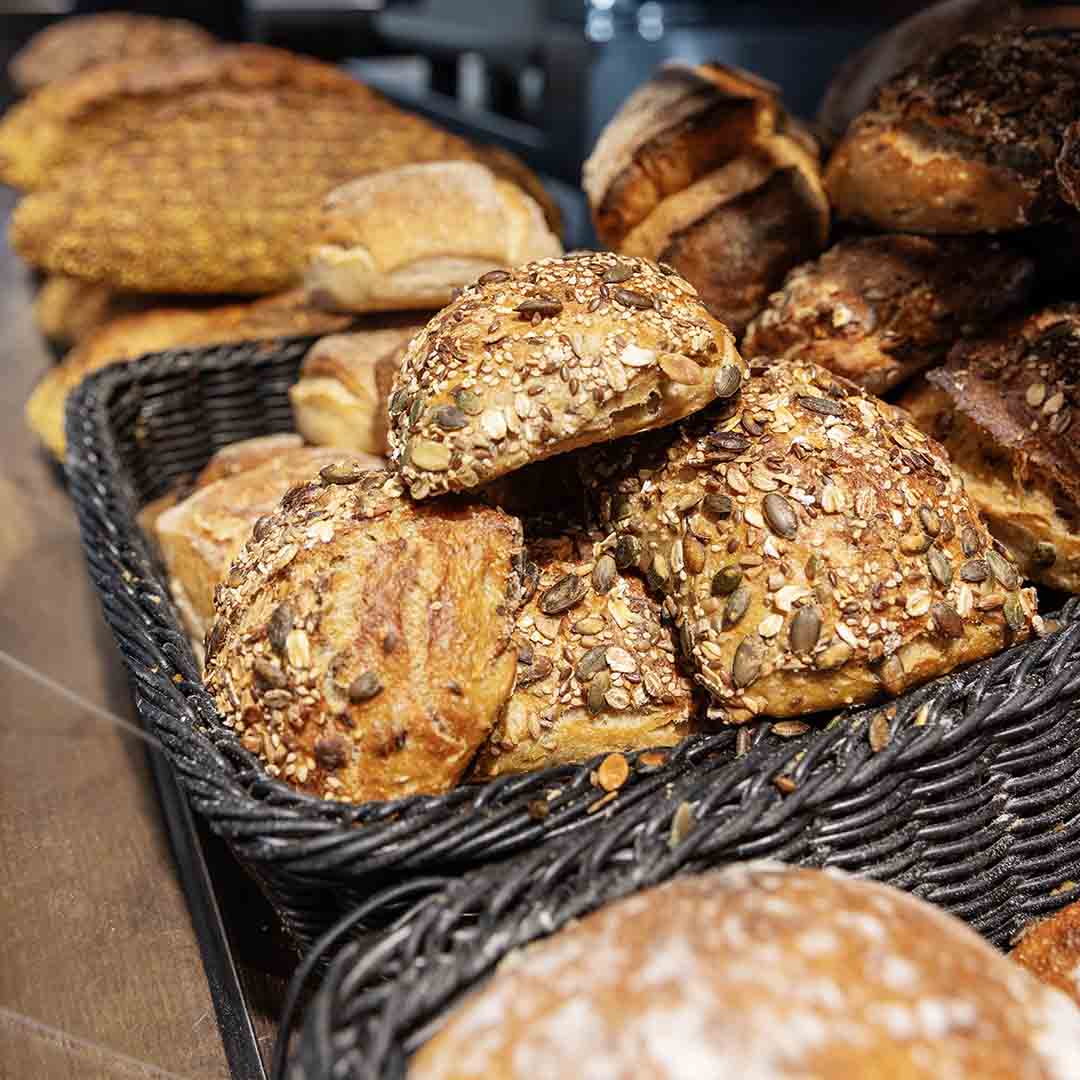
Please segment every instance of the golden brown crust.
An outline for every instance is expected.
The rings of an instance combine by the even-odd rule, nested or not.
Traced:
[[[438,308],[449,302],[456,291],[490,270],[562,254],[561,244],[548,228],[539,205],[516,184],[498,178],[488,167],[477,162],[448,161],[406,165],[369,174],[332,191],[323,202],[318,234],[305,277],[311,301],[331,310],[362,312]]]
[[[583,168],[583,185],[592,207],[597,234],[606,246],[618,248],[628,232],[645,219],[663,199],[684,189],[731,159],[759,135],[770,133],[785,122],[779,105],[776,87],[745,71],[713,63],[691,65],[675,62],[662,66],[652,78],[629,97],[605,129]]]
[[[636,562],[679,623],[681,647],[729,720],[741,721],[758,714],[785,716],[831,709],[901,691],[1028,636],[1035,609],[1034,590],[1021,590],[1018,572],[992,543],[941,448],[904,420],[902,413],[813,365],[780,361],[749,380],[739,402],[711,408],[673,427],[583,455],[582,474],[597,486],[600,520],[614,531],[623,562]]]
[[[351,318],[309,308],[302,292],[293,291],[250,303],[201,308],[159,308],[117,317],[93,332],[40,380],[25,407],[26,421],[54,456],[64,457],[64,411],[67,395],[92,373],[116,362],[133,359],[149,353],[184,346],[190,347],[333,332],[348,327]]]
[[[233,565],[216,599],[217,620],[207,642],[207,688],[245,746],[264,757],[269,772],[304,790],[328,798],[358,802],[445,791],[456,783],[492,729],[512,690],[516,659],[509,641],[519,594],[520,524],[499,511],[455,498],[417,505],[403,496],[400,482],[382,470],[331,469],[286,494],[279,513],[257,525],[253,537]]]
[[[381,455],[387,452],[387,421],[386,404],[396,365],[391,366],[409,340],[425,323],[412,314],[404,316],[382,316],[371,319],[347,333],[330,335],[319,340],[305,356],[299,379],[289,390],[296,428],[308,442]],[[380,385],[378,373],[380,364],[390,369]]]
[[[604,253],[584,253],[486,274],[435,317],[407,348],[389,404],[391,459],[415,498],[471,488],[535,461],[591,443],[666,424],[697,409],[716,397],[715,379],[721,374],[738,376],[741,363],[728,330],[708,313],[685,280],[648,262]]]
[[[693,684],[678,668],[670,631],[661,625],[659,605],[649,598],[640,580],[620,574],[610,553],[597,551],[591,538],[579,535],[532,542],[527,548],[526,601],[516,619],[513,641],[519,659],[514,694],[472,770],[474,778],[486,778],[585,760],[602,753],[673,745],[694,730]]]
[[[694,285],[709,310],[739,337],[793,265],[815,256],[827,243],[830,213],[821,183],[816,157],[786,135],[771,135],[748,145],[736,159],[659,203],[650,215],[625,237],[619,249],[626,254],[650,257],[670,265]]]
[[[833,207],[841,217],[889,230],[957,234],[1008,230],[1059,219],[1068,214],[1054,167],[1067,129],[1080,113],[1080,59],[1072,33],[1009,31],[983,37],[963,37],[935,57],[902,73],[882,87],[872,107],[857,118],[829,162],[825,181]]]
[[[993,534],[1009,549],[1028,578],[1069,591],[1080,592],[1080,436],[1077,431],[1080,397],[1077,390],[1080,368],[1080,305],[1066,304],[1043,309],[1025,319],[1008,324],[992,336],[956,345],[944,367],[928,373],[928,383],[914,387],[901,401],[921,428],[942,441],[970,494]]]
[[[8,66],[9,78],[20,92],[28,93],[48,84],[75,76],[89,68],[107,62],[153,57],[159,62],[178,56],[206,51],[218,43],[212,35],[197,25],[185,20],[119,12],[105,13],[65,18],[36,33],[16,54]]]
[[[1043,983],[1061,990],[1080,1005],[1080,902],[1076,902],[1029,928],[1011,954],[1012,958]]]
[[[995,241],[983,238],[929,238],[892,234],[841,240],[817,260],[795,268],[764,310],[750,325],[740,347],[748,359],[758,356],[814,362],[850,380],[879,395],[922,369],[941,361],[956,339],[982,331],[1005,312],[1024,303],[1033,290],[1034,262]]]
[[[55,346],[66,349],[74,345],[104,324],[119,316],[144,310],[149,307],[162,305],[162,298],[131,293],[119,293],[107,287],[57,273],[46,278],[34,298],[34,321],[40,331]]]
[[[679,878],[608,905],[504,960],[490,980],[454,1004],[442,1026],[409,1062],[409,1080],[501,1080],[578,1075],[613,1077],[650,1076],[662,1080],[723,1076],[777,1080],[859,1077],[863,1080],[938,1080],[948,1077],[988,1080],[1063,1080],[1074,1075],[1080,1048],[1080,1014],[1064,996],[1012,964],[962,923],[913,896],[874,882],[827,872],[756,862]]]
[[[170,588],[189,635],[199,648],[214,619],[214,592],[250,535],[256,520],[275,511],[286,492],[294,485],[314,477],[322,467],[344,460],[361,467],[377,467],[379,460],[368,455],[350,455],[336,448],[301,447],[294,436],[274,436],[237,443],[214,456],[198,479],[193,493],[156,517],[153,526],[158,547],[169,574]]]

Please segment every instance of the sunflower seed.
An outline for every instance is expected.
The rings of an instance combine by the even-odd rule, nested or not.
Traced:
[[[979,558],[970,558],[960,566],[960,577],[963,582],[976,583],[985,581],[989,575],[989,570],[986,560]]]
[[[1010,562],[993,549],[988,549],[985,558],[991,572],[996,581],[1007,590],[1013,590],[1019,586],[1019,576],[1016,570]]]
[[[762,507],[766,521],[773,532],[784,539],[794,539],[798,530],[798,519],[794,509],[785,497],[776,493],[769,493],[762,501]]]
[[[267,636],[271,646],[279,654],[284,652],[288,635],[293,627],[295,619],[293,610],[287,602],[283,602],[275,608],[267,624]]]
[[[872,751],[877,753],[884,749],[891,740],[891,733],[889,721],[885,715],[879,712],[871,720],[868,729],[869,740]]]
[[[972,525],[965,525],[961,533],[961,544],[963,553],[966,558],[971,558],[979,554],[982,549],[982,544],[980,536],[977,530]]]
[[[634,536],[621,536],[617,542],[614,551],[614,560],[618,569],[622,570],[636,565],[640,554],[640,544]]]
[[[1034,546],[1031,557],[1032,564],[1037,567],[1045,569],[1051,567],[1055,563],[1057,556],[1056,548],[1052,543],[1045,541],[1041,541]]]
[[[581,683],[587,682],[606,666],[606,650],[604,646],[595,646],[584,653],[579,660],[575,668],[575,675]]]
[[[673,353],[663,353],[659,355],[658,365],[671,381],[683,385],[698,385],[702,380],[702,370],[695,362],[681,354]]]
[[[650,366],[656,359],[657,355],[654,350],[643,348],[632,343],[626,345],[619,356],[619,360],[624,365],[637,368]]]
[[[702,506],[705,511],[719,518],[726,518],[730,516],[733,508],[733,504],[731,498],[722,494],[714,493],[705,496],[702,502]]]
[[[816,554],[812,554],[807,560],[805,566],[805,573],[808,580],[813,583],[822,568],[823,562],[822,557]]]
[[[725,626],[730,627],[735,625],[742,619],[749,607],[751,598],[749,589],[744,586],[740,586],[731,593],[725,606],[723,619]]]
[[[624,282],[634,275],[635,271],[634,266],[621,261],[616,263],[605,271],[600,280],[606,284],[620,284]]]
[[[810,653],[814,648],[819,640],[822,624],[820,613],[814,605],[808,605],[801,607],[796,613],[789,628],[789,643],[793,653]]]
[[[459,408],[468,415],[478,415],[482,412],[483,408],[481,401],[478,395],[465,388],[459,388],[454,391],[453,396]]]
[[[442,429],[450,431],[459,430],[466,427],[468,423],[468,417],[462,409],[456,406],[444,405],[434,410],[432,417],[434,423]]]
[[[289,664],[295,668],[308,668],[311,662],[310,643],[307,633],[302,628],[294,628],[287,634],[285,651]]]
[[[687,534],[682,541],[682,550],[685,567],[688,572],[695,575],[701,573],[705,566],[706,548],[695,538]]]
[[[319,476],[326,485],[345,485],[354,483],[361,479],[365,472],[365,468],[358,464],[347,462],[337,462],[326,466],[320,470]]]
[[[645,310],[653,308],[654,302],[652,297],[636,290],[624,288],[616,288],[613,293],[613,299],[622,306]]]
[[[352,703],[357,704],[367,701],[375,697],[382,691],[383,687],[381,680],[375,671],[366,671],[355,678],[349,686],[347,691],[349,699]]]
[[[951,584],[953,577],[953,571],[952,564],[944,553],[938,547],[931,547],[927,553],[927,563],[932,578],[941,588],[947,590]]]
[[[694,826],[692,807],[689,802],[683,801],[678,806],[673,816],[668,839],[668,846],[673,849],[683,842]]]
[[[820,415],[824,415],[841,417],[845,415],[845,411],[842,405],[827,398],[807,395],[797,395],[796,399],[801,406]]]
[[[430,471],[445,471],[449,468],[451,455],[450,448],[445,444],[421,438],[415,437],[409,443],[409,458],[414,467]]]
[[[717,399],[726,400],[739,393],[742,385],[742,374],[737,366],[730,364],[724,364],[719,368],[714,379],[714,393]]]
[[[919,509],[919,516],[921,524],[926,534],[932,537],[937,537],[941,531],[941,521],[939,515],[928,506],[924,504]]]
[[[963,634],[963,621],[956,609],[947,603],[938,602],[931,606],[930,611],[935,627],[942,636],[955,639],[961,638]]]
[[[537,297],[524,301],[514,309],[519,314],[530,317],[536,315],[544,317],[554,317],[563,311],[563,304],[556,299],[549,297]]]
[[[582,579],[574,574],[567,574],[544,592],[540,598],[538,606],[543,613],[552,616],[559,614],[571,608],[581,601],[586,591],[586,587]]]
[[[293,700],[292,695],[288,690],[280,689],[274,689],[266,692],[263,696],[263,701],[266,706],[273,709],[283,708],[287,708],[291,705]]]
[[[715,573],[711,586],[711,592],[713,596],[729,595],[737,589],[742,582],[743,574],[741,569],[734,564],[729,564]]]
[[[741,689],[747,687],[755,681],[760,673],[763,660],[763,653],[758,644],[752,638],[748,637],[743,639],[734,654],[732,665],[732,678],[735,686]]]
[[[586,702],[588,710],[592,715],[597,715],[602,712],[606,703],[605,696],[610,687],[610,674],[604,669],[598,673],[589,684],[589,689],[586,696]]]
[[[1018,632],[1024,628],[1026,621],[1025,614],[1019,596],[1014,594],[1005,601],[1003,611],[1005,620],[1009,628],[1014,632]]]

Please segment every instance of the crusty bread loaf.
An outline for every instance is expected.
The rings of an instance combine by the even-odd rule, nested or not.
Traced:
[[[1060,911],[1028,928],[1011,954],[1012,958],[1045,984],[1055,987],[1069,996],[1080,1006],[1080,902],[1074,902]]]
[[[539,205],[517,185],[497,178],[484,164],[455,161],[408,165],[368,174],[331,192],[323,202],[320,226],[305,280],[312,302],[331,310],[360,312],[436,308],[448,303],[454,292],[490,270],[561,254],[561,244],[548,228]]]
[[[310,308],[302,291],[297,290],[248,303],[209,307],[157,308],[116,317],[91,333],[39,381],[24,409],[28,424],[55,457],[64,457],[64,411],[68,394],[89,375],[113,363],[168,349],[328,333],[344,329],[351,321],[349,317]]]
[[[366,455],[350,455],[336,448],[299,446],[294,436],[274,436],[236,444],[215,456],[200,475],[191,494],[157,516],[152,525],[160,554],[168,572],[171,591],[190,638],[200,646],[214,619],[214,592],[250,534],[256,521],[277,508],[283,496],[294,485],[313,478],[321,468],[346,460],[357,468],[378,466],[379,459]]]
[[[719,394],[735,393],[743,371],[729,331],[709,314],[687,282],[649,262],[602,253],[584,253],[487,273],[436,316],[408,345],[389,403],[391,459],[415,498],[471,488],[535,461],[585,445],[669,423],[703,406]]]
[[[101,63],[126,59],[156,58],[160,63],[177,56],[204,51],[215,46],[216,38],[190,21],[124,12],[105,12],[65,18],[36,33],[14,56],[8,66],[8,75],[18,91],[27,93],[53,82],[70,78]]]
[[[1080,54],[1071,33],[1009,31],[991,35],[960,38],[937,56],[898,75],[882,87],[871,107],[856,119],[829,161],[825,185],[838,216],[893,231],[960,234],[1003,231],[1060,219],[1076,213],[1063,198],[1055,167],[1068,126],[1080,117]]]
[[[1010,962],[961,922],[913,896],[868,880],[768,863],[746,863],[696,876],[683,876],[645,892],[614,901],[553,935],[507,957],[489,980],[453,1006],[443,1025],[410,1061],[409,1080],[530,1080],[569,1076],[685,1080],[724,1077],[769,1080],[1072,1080],[1080,1074],[1080,1012],[1067,998]]]
[[[1080,411],[1080,304],[1055,305],[1004,326],[985,338],[958,343],[945,366],[928,373],[927,382],[916,385],[900,401],[921,428],[943,443],[975,506],[996,538],[1007,547],[1026,577],[1071,592],[1080,592],[1080,440],[1077,433]]]
[[[621,574],[611,553],[595,551],[593,538],[580,535],[535,541],[527,547],[526,601],[516,619],[513,641],[519,662],[513,696],[472,770],[477,779],[585,760],[602,753],[673,745],[695,729],[693,683],[678,668],[670,630],[661,625],[659,605],[647,595],[641,580]]]
[[[257,523],[252,538],[232,566],[216,598],[217,619],[207,641],[206,686],[244,745],[265,759],[269,772],[308,792],[327,798],[360,801],[446,791],[457,782],[494,726],[512,691],[516,663],[509,639],[520,594],[521,525],[500,511],[457,498],[417,504],[404,497],[399,480],[381,470],[361,470],[345,464],[324,469],[313,481],[290,490],[276,514]]]
[[[672,428],[592,449],[580,457],[583,477],[595,487],[601,524],[613,530],[624,561],[634,561],[675,611],[683,653],[691,659],[697,676],[732,722],[760,714],[783,716],[833,709],[903,690],[1028,636],[1035,609],[1034,590],[1022,589],[1015,566],[994,546],[940,446],[906,421],[903,413],[813,365],[779,361],[745,383],[739,409],[714,406]]]
[[[745,356],[812,361],[878,395],[927,367],[940,362],[956,339],[982,331],[1009,310],[1023,304],[1031,294],[1035,277],[1033,261],[996,241],[984,238],[932,238],[892,234],[842,239],[818,259],[794,269],[750,325],[740,347]]]
[[[47,276],[34,298],[34,321],[40,332],[57,348],[66,350],[106,323],[120,316],[163,305],[163,298],[131,293],[119,293],[105,286],[88,282],[61,274]]]
[[[392,357],[398,357],[406,343],[424,324],[416,316],[396,317],[382,316],[344,334],[335,334],[320,339],[305,356],[299,379],[289,390],[296,428],[309,443],[382,455],[387,451],[387,401],[394,368],[390,368],[381,389],[377,372],[381,362],[386,367]]]

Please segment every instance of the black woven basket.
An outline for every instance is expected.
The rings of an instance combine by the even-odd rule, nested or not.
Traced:
[[[273,1080],[394,1080],[405,1076],[409,1056],[425,1042],[448,1009],[512,951],[607,903],[680,874],[764,855],[807,866],[838,867],[906,889],[962,918],[1001,947],[1029,922],[1080,897],[1080,602],[1074,599],[1061,614],[1063,631],[921,691],[898,705],[887,746],[875,753],[868,734],[876,709],[863,709],[795,746],[761,730],[746,756],[678,780],[670,795],[658,795],[596,833],[564,838],[503,867],[427,884],[437,895],[427,896],[400,915],[405,888],[387,890],[345,918],[316,944],[294,976],[278,1037]],[[337,953],[310,1005],[287,1068],[285,1059],[298,1000],[313,971]],[[363,930],[386,923],[397,913],[388,931],[373,940]]]
[[[1015,888],[1031,902],[1069,875],[1080,786],[1080,733],[1074,703],[1080,687],[1080,606],[1065,608],[1062,631],[930,684],[896,702],[887,746],[874,753],[866,737],[868,712],[836,719],[828,730],[784,740],[759,724],[753,750],[739,756],[735,731],[685,740],[658,769],[630,754],[631,777],[616,795],[603,796],[591,781],[591,766],[569,766],[454,790],[447,795],[352,806],[320,801],[272,780],[223,723],[199,679],[197,664],[173,608],[164,576],[135,525],[136,509],[200,467],[217,448],[236,440],[291,429],[288,391],[312,338],[291,341],[162,353],[104,370],[87,380],[69,403],[67,476],[78,511],[89,570],[130,673],[138,711],[166,751],[194,806],[257,876],[299,944],[305,945],[389,882],[410,882],[416,891],[583,829],[614,851],[665,833],[680,802],[716,826],[690,835],[695,857],[725,859],[765,853],[874,871],[906,887],[935,890],[941,902],[1005,932],[1019,918]]]

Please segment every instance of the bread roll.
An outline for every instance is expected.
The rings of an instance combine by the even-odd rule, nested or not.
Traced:
[[[602,524],[614,531],[622,563],[636,562],[677,619],[683,652],[730,722],[758,715],[787,716],[833,709],[903,690],[1027,637],[1035,610],[1034,591],[1020,588],[1020,577],[1009,559],[994,547],[941,448],[904,420],[904,414],[813,365],[779,362],[746,382],[739,406],[713,407],[673,428],[592,450],[581,458],[582,476],[592,481]]]
[[[330,333],[348,327],[351,318],[309,308],[302,291],[293,291],[250,303],[208,307],[158,308],[116,317],[95,330],[39,381],[25,407],[27,423],[53,455],[62,459],[65,450],[64,413],[67,397],[86,377],[111,364],[168,349]]]
[[[69,78],[104,62],[126,59],[152,57],[162,62],[174,57],[208,50],[217,40],[198,25],[184,20],[121,12],[107,12],[62,19],[37,32],[15,55],[8,65],[8,76],[21,93],[28,93],[50,83]]]
[[[257,523],[252,539],[237,558],[216,598],[217,619],[207,641],[207,688],[244,745],[265,759],[269,773],[320,797],[358,802],[445,791],[457,782],[494,726],[512,691],[516,662],[509,640],[520,592],[521,525],[500,511],[456,498],[418,505],[403,497],[400,481],[383,471],[333,466],[287,494],[278,513]]]
[[[1062,993],[1038,983],[957,920],[917,898],[878,883],[826,872],[756,862],[680,878],[610,904],[505,959],[488,982],[465,997],[409,1063],[409,1080],[539,1080],[567,1076],[686,1080],[715,1077],[779,1080],[974,1080],[1066,1080],[1080,1075],[1080,1013]]]
[[[814,362],[878,395],[927,367],[940,362],[957,338],[982,331],[1007,311],[1024,303],[1031,294],[1035,278],[1033,261],[997,242],[982,238],[927,238],[895,234],[844,239],[815,261],[793,269],[778,292],[770,296],[768,307],[750,324],[741,346],[747,358],[761,356]]]
[[[1063,992],[1080,1005],[1080,902],[1074,902],[1057,913],[1039,922],[1027,930],[1011,954],[1012,958],[1042,982]]]
[[[275,510],[288,489],[315,476],[321,468],[346,459],[358,468],[378,466],[378,459],[366,455],[350,456],[335,448],[303,447],[292,436],[244,441],[215,455],[197,481],[193,493],[157,516],[153,524],[155,539],[169,575],[170,588],[186,630],[193,641],[200,646],[214,619],[214,592],[250,534],[256,521]]]
[[[581,535],[535,541],[527,549],[526,602],[517,617],[513,640],[519,662],[513,696],[478,759],[472,775],[479,779],[585,760],[602,753],[673,745],[695,729],[692,682],[678,669],[670,630],[661,625],[659,606],[648,597],[640,580],[620,574],[611,553],[596,553],[591,539]]]
[[[539,205],[517,185],[497,178],[484,164],[454,161],[408,165],[371,173],[332,191],[323,202],[321,224],[305,280],[312,302],[330,310],[362,312],[441,307],[451,300],[453,292],[493,269],[561,254],[561,244],[548,228]]]
[[[601,253],[586,253],[487,273],[435,317],[408,345],[389,403],[391,460],[415,498],[471,488],[535,461],[585,445],[670,423],[736,387],[743,371],[729,331],[709,314],[685,280],[646,261]]]
[[[971,498],[993,535],[1008,549],[1026,577],[1071,592],[1080,592],[1080,440],[1077,433],[1080,411],[1080,305],[1065,304],[1045,308],[982,339],[957,344],[944,367],[928,373],[927,382],[916,386],[900,400],[920,428],[942,441]]]
[[[1009,31],[990,36],[961,38],[931,60],[912,67],[882,86],[871,108],[857,117],[828,163],[825,187],[839,217],[894,231],[963,234],[1004,231],[1061,219],[1075,213],[1063,198],[1055,167],[1068,126],[1080,117],[1080,56],[1070,33]]]
[[[377,367],[391,357],[398,356],[406,343],[423,326],[423,322],[412,317],[376,319],[369,325],[345,334],[335,334],[320,339],[305,356],[299,381],[291,387],[289,393],[297,429],[308,442],[380,455],[387,450],[387,422],[386,405],[393,369],[383,390],[378,386]]]
[[[47,276],[34,298],[34,320],[40,332],[57,348],[66,350],[112,319],[162,304],[161,298],[129,293],[119,293],[104,286],[87,282],[61,274]]]

